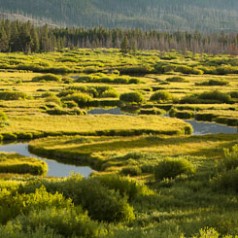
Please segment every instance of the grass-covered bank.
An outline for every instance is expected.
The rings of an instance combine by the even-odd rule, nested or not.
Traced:
[[[3,174],[25,174],[38,175],[42,175],[46,174],[47,170],[47,164],[43,161],[33,158],[29,158],[18,154],[12,153],[0,153],[0,177],[2,173]]]
[[[189,156],[194,157],[193,159],[201,161],[206,160],[218,160],[222,158],[223,148],[229,148],[238,142],[236,134],[232,135],[224,135],[189,136],[178,136],[168,137],[154,136],[112,137],[58,137],[41,139],[32,141],[29,146],[30,150],[37,154],[77,164],[88,164],[97,169],[104,171],[119,172],[125,168],[134,166],[145,172],[153,170],[153,167],[157,162],[166,157],[170,157]]]
[[[20,117],[16,116],[12,117],[9,116],[9,126],[2,128],[1,133],[0,133],[5,140],[10,139],[28,139],[41,137],[67,134],[70,135],[106,135],[111,136],[116,135],[126,136],[147,134],[176,135],[191,134],[192,130],[190,125],[178,119],[164,118],[156,116],[129,116],[123,115],[119,116],[111,115],[95,115],[73,116],[33,116],[35,117],[21,115]]]

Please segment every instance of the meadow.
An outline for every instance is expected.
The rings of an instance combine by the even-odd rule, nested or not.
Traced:
[[[135,238],[150,237],[195,237],[199,238],[212,237],[238,237],[237,197],[238,187],[238,134],[223,134],[193,135],[193,128],[183,119],[192,119],[220,123],[238,128],[238,57],[222,55],[193,54],[189,52],[182,54],[176,52],[140,51],[126,54],[114,49],[65,49],[59,52],[26,55],[22,53],[0,53],[0,140],[4,143],[23,140],[29,142],[29,150],[35,154],[67,163],[78,165],[88,165],[95,170],[88,179],[76,174],[64,178],[46,177],[47,165],[39,160],[22,156],[15,153],[0,153],[0,237],[5,238],[37,237],[41,238],[84,237]],[[91,113],[95,109],[100,111],[112,109],[117,112],[103,114]]]

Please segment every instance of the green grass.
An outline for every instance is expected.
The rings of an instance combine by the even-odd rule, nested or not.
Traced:
[[[35,177],[29,174],[44,174],[46,167],[43,162],[13,154],[0,153],[0,204],[0,236],[4,238],[38,237],[43,238],[103,237],[118,238],[218,237],[238,236],[237,161],[237,135],[216,135],[192,136],[188,124],[178,119],[158,116],[170,110],[178,117],[202,119],[237,126],[238,114],[237,98],[238,78],[235,67],[232,62],[236,60],[236,56],[193,55],[188,53],[182,56],[176,52],[140,51],[133,55],[123,54],[118,50],[108,49],[77,49],[77,50],[27,55],[19,53],[0,54],[1,70],[0,74],[1,90],[0,111],[5,123],[0,132],[0,139],[10,140],[23,139],[30,140],[30,149],[36,153],[67,163],[89,165],[96,170],[90,178],[84,179],[78,175],[62,178]],[[130,114],[133,108],[139,114],[123,115],[82,115],[93,107],[123,107],[120,97],[131,93],[140,95],[139,105],[133,100],[128,107]],[[175,176],[167,176],[175,166],[165,166],[167,170],[166,176],[156,170],[165,160],[183,164],[182,168]],[[200,101],[180,104],[181,99],[193,95],[200,95]],[[158,92],[166,92],[167,98],[156,97],[154,102],[149,100]],[[188,172],[183,170],[184,166],[193,168]]]
[[[42,175],[46,174],[47,170],[47,164],[44,162],[34,158],[29,158],[18,154],[8,153],[0,153],[0,173],[3,174],[11,173],[14,174],[25,174],[38,175]]]

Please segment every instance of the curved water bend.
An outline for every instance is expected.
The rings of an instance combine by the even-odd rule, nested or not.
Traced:
[[[80,173],[83,177],[88,177],[93,171],[90,167],[86,166],[77,166],[65,164],[61,163],[57,161],[37,156],[29,152],[28,147],[28,143],[18,143],[14,144],[10,144],[2,145],[0,147],[0,151],[5,152],[12,152],[20,154],[28,157],[32,157],[40,159],[44,161],[48,164],[48,171],[47,176],[62,177],[69,176],[72,172],[76,173]]]
[[[226,134],[235,134],[238,132],[236,127],[233,127],[216,123],[212,122],[208,122],[193,120],[183,120],[186,122],[190,124],[193,128],[193,135],[198,135],[215,134],[223,133]]]

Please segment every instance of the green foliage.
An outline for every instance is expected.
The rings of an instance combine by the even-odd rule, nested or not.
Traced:
[[[0,91],[0,100],[15,100],[28,99],[29,97],[24,92],[14,91]]]
[[[195,236],[194,238],[219,238],[220,236],[218,232],[213,228],[212,227],[210,228],[207,227],[203,229],[200,229],[199,234],[199,236]]]
[[[8,118],[6,114],[2,111],[0,111],[0,128],[6,126],[7,124]]]
[[[180,100],[180,103],[188,103],[192,104],[207,103],[229,103],[231,102],[231,98],[230,95],[217,90],[212,91],[204,92],[200,94],[196,94],[188,95],[184,97]]]
[[[184,78],[179,76],[173,76],[175,77],[170,77],[165,80],[168,82],[186,82],[188,81]]]
[[[172,95],[168,92],[166,91],[159,91],[155,92],[155,93],[151,95],[150,100],[153,101],[159,101],[163,102],[168,101],[172,99]]]
[[[98,180],[92,179],[87,180],[82,180],[79,189],[80,193],[78,195],[77,201],[81,204],[83,208],[87,210],[90,217],[97,220],[101,221],[112,222],[127,222],[132,220],[135,218],[134,214],[133,209],[127,202],[126,198],[121,196],[121,195],[113,190],[110,190],[103,185]]]
[[[134,176],[138,176],[142,174],[142,171],[140,167],[138,166],[126,166],[128,167],[124,167],[121,171],[121,174],[126,175]]]
[[[231,99],[229,95],[225,93],[221,92],[217,90],[214,91],[206,92],[205,92],[199,95],[199,99],[209,100],[216,101],[222,103],[229,103]]]
[[[145,185],[135,180],[133,180],[127,177],[118,175],[105,175],[101,176],[98,176],[94,178],[99,181],[101,183],[106,187],[110,189],[112,189],[120,193],[121,196],[125,196],[128,197],[129,201],[133,201],[136,198],[140,196],[143,196],[151,194],[153,192]]]
[[[60,82],[61,80],[62,79],[58,76],[53,74],[46,74],[41,76],[37,76],[33,78],[32,77],[32,82],[39,82],[43,81],[48,82]]]
[[[144,100],[143,95],[141,93],[137,92],[131,92],[129,93],[125,93],[120,95],[120,101],[127,103],[131,104],[129,103],[141,104]]]
[[[153,72],[153,68],[152,68],[148,66],[135,66],[133,67],[126,67],[118,68],[118,69],[120,72],[120,74],[130,75],[134,76],[135,75],[144,75],[149,74]]]
[[[238,169],[232,169],[234,170],[229,170],[225,172],[221,173],[212,180],[212,184],[215,190],[220,191],[225,191],[238,193]]]
[[[177,177],[178,175],[187,174],[191,174],[195,172],[195,168],[191,162],[186,159],[182,158],[167,158],[160,162],[159,163],[156,167],[155,170],[155,178],[160,181],[167,178],[169,179],[173,179]]]
[[[9,173],[24,174],[41,175],[46,173],[47,171],[47,164],[44,162],[37,159],[30,158],[22,156],[18,154],[13,154],[1,153],[0,156],[1,156],[0,161],[0,173]]]
[[[79,105],[79,106],[83,106],[88,105],[86,104],[92,100],[92,97],[91,97],[87,94],[79,92],[76,92],[72,94],[63,98],[62,100],[65,101],[73,101]]]
[[[231,99],[232,98],[238,99],[238,92],[236,91],[232,91],[234,92],[230,92]]]
[[[139,114],[148,115],[162,115],[166,113],[166,111],[158,108],[142,108],[141,110],[140,108]]]
[[[83,212],[80,207],[58,208],[54,207],[52,208],[48,208],[44,210],[36,211],[33,210],[28,216],[20,215],[15,221],[22,226],[23,231],[27,232],[27,228],[33,231],[38,229],[42,227],[53,230],[57,234],[63,237],[76,237],[95,238],[107,233],[106,229],[105,229],[96,222],[91,220],[87,214]]]
[[[195,85],[202,86],[224,86],[229,85],[229,82],[225,80],[214,79],[210,79],[210,80],[200,83],[196,83]]]
[[[234,145],[230,150],[228,149],[224,149],[224,157],[225,157],[223,161],[222,162],[222,167],[228,170],[234,169],[238,168],[238,144]]]
[[[24,194],[12,194],[8,192],[5,191],[1,193],[0,198],[0,224],[4,224],[8,221],[15,218],[17,215],[22,214],[22,213],[27,215],[28,214],[33,210],[38,211],[43,210],[49,207],[62,208],[68,208],[72,206],[71,200],[68,200],[64,198],[62,194],[60,194],[57,192],[54,194],[48,193],[45,188],[46,187],[39,187],[41,188],[35,190],[34,193]]]

